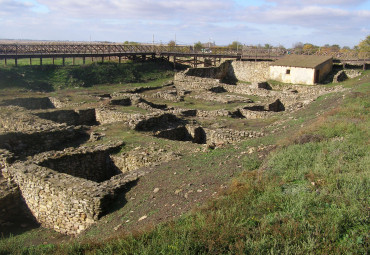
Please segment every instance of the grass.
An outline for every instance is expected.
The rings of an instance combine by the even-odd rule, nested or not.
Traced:
[[[233,182],[228,192],[202,209],[169,224],[160,226],[149,232],[136,236],[131,236],[101,244],[87,245],[84,250],[99,254],[113,254],[117,253],[136,254],[311,254],[366,254],[368,247],[369,220],[368,216],[369,194],[369,177],[370,157],[368,140],[369,134],[369,120],[368,116],[369,106],[366,99],[369,95],[370,83],[362,85],[335,110],[305,128],[304,133],[323,136],[323,141],[295,144],[294,138],[286,145],[277,150],[259,169],[258,161],[249,165],[242,176]],[[220,156],[221,151],[208,155],[210,161]],[[353,127],[354,115],[358,124]],[[332,128],[336,123],[342,123],[339,127]]]
[[[111,62],[105,63],[96,63],[79,66],[58,66],[54,65],[32,66],[20,66],[16,67],[12,66],[0,67],[0,89],[22,88],[30,90],[41,91],[51,91],[68,88],[81,87],[90,87],[97,84],[111,84],[134,83],[143,83],[160,79],[168,78],[174,75],[168,62],[159,63],[151,62],[139,63],[129,62],[120,64]]]
[[[240,162],[245,171],[230,184],[229,189],[200,209],[196,209],[175,221],[157,226],[153,230],[95,243],[73,243],[61,245],[45,245],[26,248],[16,239],[0,240],[0,254],[184,254],[367,254],[369,249],[369,193],[370,189],[369,110],[370,82],[356,80],[346,84],[351,90],[343,93],[322,97],[303,113],[297,113],[296,120],[289,122],[289,128],[284,136],[270,136],[243,142],[239,146],[215,150],[192,157],[186,155],[191,168],[201,169],[206,165],[214,165],[223,160],[228,156],[236,156],[249,147],[276,143],[280,146],[267,157],[263,162],[254,154],[244,156]],[[326,112],[317,118],[314,113],[327,104]]]

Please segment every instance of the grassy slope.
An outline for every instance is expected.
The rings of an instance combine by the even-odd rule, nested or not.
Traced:
[[[315,112],[307,112],[291,123],[288,131],[280,136],[261,138],[268,143],[277,142],[280,146],[262,163],[252,155],[243,165],[245,173],[235,180],[227,192],[201,209],[193,212],[173,222],[158,226],[151,231],[101,243],[75,244],[61,246],[47,245],[28,248],[23,248],[20,242],[8,239],[0,243],[0,254],[16,253],[33,254],[67,253],[126,254],[308,254],[366,254],[369,244],[368,235],[370,231],[368,214],[369,202],[369,177],[370,162],[369,137],[369,105],[370,84],[368,80],[347,84],[352,90],[342,95],[323,96],[313,104],[333,106],[332,101],[340,103],[319,117],[312,117]],[[213,160],[213,154],[217,157],[225,156],[222,150],[215,150],[210,156],[209,160]],[[248,141],[241,145],[242,150],[251,144],[260,141]],[[206,164],[203,158],[199,162]]]
[[[164,62],[160,64],[152,62],[136,63],[129,62],[121,64],[110,62],[104,63],[95,63],[83,66],[56,66],[52,65],[36,66],[0,67],[0,89],[21,88],[29,89],[39,91],[50,91],[72,87],[89,87],[96,84],[113,84],[135,82],[146,82],[169,77],[173,75],[169,63]]]

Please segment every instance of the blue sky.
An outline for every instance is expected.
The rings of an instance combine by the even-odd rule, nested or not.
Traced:
[[[297,42],[312,43],[316,45],[333,44],[353,47],[370,34],[370,0],[213,0],[76,0],[0,0],[0,39],[68,40],[73,41],[111,41],[115,42],[132,41],[151,43],[153,36],[156,43],[165,43],[176,38],[177,42],[183,44],[191,44],[198,41],[207,42],[211,40],[220,45],[226,45],[236,40],[247,45],[263,44],[268,43],[275,46],[280,45],[290,47]]]

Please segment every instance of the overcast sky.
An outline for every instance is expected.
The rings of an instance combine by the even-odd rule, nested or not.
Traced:
[[[316,45],[333,44],[353,47],[370,34],[370,0],[216,0],[39,0],[0,0],[0,39],[68,40],[73,41],[101,41],[121,42],[126,41],[133,41],[151,43],[154,35],[155,42],[167,42],[174,39],[181,44],[191,44],[198,41],[206,42],[211,41],[219,45],[226,45],[236,40],[247,45],[268,43],[275,46],[280,44],[290,48],[296,42],[311,43]]]

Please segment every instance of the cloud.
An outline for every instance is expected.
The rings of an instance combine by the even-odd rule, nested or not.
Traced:
[[[24,38],[38,39],[71,40],[88,40],[91,34],[93,40],[150,42],[154,33],[157,40],[168,41],[173,39],[175,32],[179,41],[186,43],[192,43],[196,41],[207,41],[211,38],[221,44],[227,44],[235,40],[247,43],[266,43],[276,44],[283,43],[289,46],[298,41],[312,40],[318,43],[336,41],[340,44],[353,45],[358,43],[369,31],[370,9],[364,6],[365,0],[303,0],[299,1],[289,0],[242,1],[238,0],[88,0],[82,1],[74,0],[0,0],[0,38],[19,38],[19,33]],[[44,13],[37,12],[42,6]]]
[[[39,0],[40,3],[48,7],[48,9],[55,13],[63,13],[66,15],[74,17],[106,17],[136,20],[146,20],[150,19],[159,20],[168,20],[174,18],[183,20],[187,19],[196,18],[200,20],[214,20],[220,17],[221,14],[226,14],[233,6],[233,1],[213,0],[190,0],[186,1],[180,0],[171,0],[173,1],[163,0],[150,1],[148,0],[138,0],[134,1],[130,0],[89,0],[81,1],[69,0],[59,1]]]
[[[352,11],[338,8],[313,6],[310,5],[301,7],[293,6],[286,7],[280,6],[276,6],[268,8],[246,8],[243,15],[241,12],[239,16],[241,20],[253,23],[278,24],[299,26],[321,30],[325,30],[340,26],[344,28],[350,26],[354,28],[367,24],[370,19],[370,11],[366,10],[360,11]]]
[[[269,2],[275,3],[279,5],[293,5],[295,6],[300,5],[298,6],[305,5],[321,5],[319,6],[332,5],[338,6],[345,5],[357,5],[368,2],[366,1],[368,0],[266,0]]]
[[[3,16],[11,15],[15,15],[18,13],[19,16],[31,10],[32,6],[33,7],[35,6],[31,3],[27,2],[22,2],[10,0],[0,0],[0,15]]]

